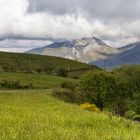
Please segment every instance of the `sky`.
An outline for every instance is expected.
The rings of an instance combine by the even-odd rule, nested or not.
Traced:
[[[119,47],[129,43],[135,42],[140,40],[140,0],[0,0],[0,38],[16,37],[39,38],[69,39],[70,40],[76,39],[84,37],[97,37],[103,40],[109,45],[113,47]]]

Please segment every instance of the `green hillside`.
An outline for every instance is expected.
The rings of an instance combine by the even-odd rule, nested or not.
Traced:
[[[41,73],[56,74],[60,70],[58,69],[63,69],[67,71],[69,71],[69,76],[72,77],[78,77],[82,75],[86,71],[99,69],[95,66],[86,64],[75,61],[70,60],[57,57],[47,56],[36,55],[30,54],[26,54],[10,53],[0,52],[0,70],[3,71],[3,70],[6,71],[11,72],[11,71],[15,72],[20,71],[25,72],[29,72],[29,71]]]
[[[140,134],[139,132],[140,128],[138,123],[129,121],[118,117],[114,117],[103,113],[95,113],[84,110],[79,107],[80,106],[68,104],[53,98],[50,90],[33,90],[31,91],[0,91],[0,140],[140,140]]]

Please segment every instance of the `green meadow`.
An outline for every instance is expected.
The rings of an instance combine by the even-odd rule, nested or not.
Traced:
[[[139,117],[139,79],[140,66],[122,67],[121,69],[117,69],[111,72],[105,72],[97,67],[75,61],[65,59],[56,57],[25,54],[7,53],[0,52],[0,140],[140,140],[140,125],[138,121]],[[100,111],[91,110],[93,111],[82,109],[80,105],[86,102],[93,104],[93,106],[97,105],[105,100],[107,104],[104,106],[103,110],[98,106]],[[119,114],[113,115],[114,108],[121,103],[118,110],[127,109],[124,107],[128,107],[128,119],[124,114],[121,118]],[[132,115],[137,117],[135,121],[132,121]],[[98,102],[94,104],[96,97]],[[135,110],[137,114],[133,114]],[[109,96],[108,93],[112,93]],[[87,71],[89,74],[86,75]],[[131,94],[128,92],[131,91]]]
[[[111,116],[104,112],[100,113],[96,113],[87,111],[82,109],[77,105],[73,104],[69,104],[62,101],[56,99],[51,95],[52,91],[50,90],[24,90],[20,91],[16,90],[10,91],[0,91],[0,140],[140,140],[140,127],[138,123],[123,119],[119,117]]]

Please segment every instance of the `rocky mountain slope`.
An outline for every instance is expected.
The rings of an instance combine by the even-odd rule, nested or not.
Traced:
[[[78,61],[93,64],[95,64],[100,67],[111,68],[112,68],[125,64],[140,64],[140,42],[138,42],[119,48],[114,48],[107,45],[102,41],[101,40],[94,37],[92,38],[84,38],[76,40],[71,41],[57,42],[51,44],[47,46],[40,48],[33,49],[27,52],[28,53],[44,55],[47,55],[61,57],[69,59],[77,60]]]
[[[108,58],[108,56],[118,52],[118,50],[107,45],[103,42],[100,40],[96,38],[82,38],[82,39],[70,41],[60,42],[56,42],[50,45],[46,46],[42,48],[33,49],[27,52],[30,53],[36,54],[47,55],[56,56],[70,59],[77,60],[79,61],[88,63],[92,61],[95,61],[100,59],[104,59]]]
[[[135,42],[137,43],[130,44],[120,48],[118,50],[119,53],[113,55],[104,60],[100,59],[96,61],[90,62],[93,64],[95,64],[101,67],[112,68],[117,67],[121,65],[128,64],[140,64],[140,42]]]

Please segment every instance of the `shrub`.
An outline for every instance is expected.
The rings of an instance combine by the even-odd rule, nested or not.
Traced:
[[[37,68],[36,71],[37,72],[40,74],[42,73],[42,69],[41,68]]]
[[[102,110],[105,108],[109,108],[110,110],[111,111],[122,116],[124,116],[125,112],[128,110],[130,110],[129,105],[129,101],[133,94],[132,90],[130,90],[129,85],[129,79],[125,78],[127,77],[120,74],[115,74],[107,72],[99,71],[96,72],[91,72],[85,75],[82,79],[80,85],[81,90],[83,94],[85,94],[86,97],[89,98],[89,101],[94,103],[96,106]]]
[[[125,117],[128,119],[132,119],[135,115],[137,113],[133,112],[135,111],[129,110],[127,112],[126,110]]]
[[[134,121],[136,121],[140,122],[140,115],[135,115],[133,118]]]
[[[77,91],[72,91],[68,89],[64,88],[59,88],[61,89],[54,89],[53,92],[53,96],[54,96],[60,99],[61,100],[68,102],[76,103],[80,103],[84,100],[82,100],[83,98],[80,93],[80,91],[79,93],[77,89]]]
[[[86,97],[87,98],[92,102],[98,107],[99,107],[102,111],[105,106],[106,96],[107,98],[107,93],[110,89],[108,88],[111,82],[113,84],[112,74],[111,76],[109,73],[100,71],[98,72],[90,72],[85,75],[82,79],[80,85],[81,90]]]
[[[79,79],[79,77],[74,75],[73,78],[74,79]]]
[[[24,85],[19,82],[21,81],[11,81],[5,80],[1,82],[0,83],[0,88],[7,89],[32,89],[33,87],[32,83],[27,84],[29,85]]]
[[[57,76],[67,77],[68,75],[67,69],[66,71],[64,68],[59,68],[57,72]]]
[[[11,81],[5,80],[0,83],[1,87],[5,88],[14,89],[18,89],[23,87],[20,83],[20,81]]]
[[[96,106],[95,104],[85,103],[83,104],[82,104],[79,106],[83,109],[84,109],[95,112],[99,112],[101,110],[97,107]]]
[[[74,98],[73,96],[72,98],[72,95],[70,91],[70,90],[62,88],[58,89],[54,89],[53,91],[53,95],[58,98],[67,102],[73,102]]]
[[[77,83],[70,81],[64,81],[61,85],[62,88],[64,88],[74,91],[78,85]]]

